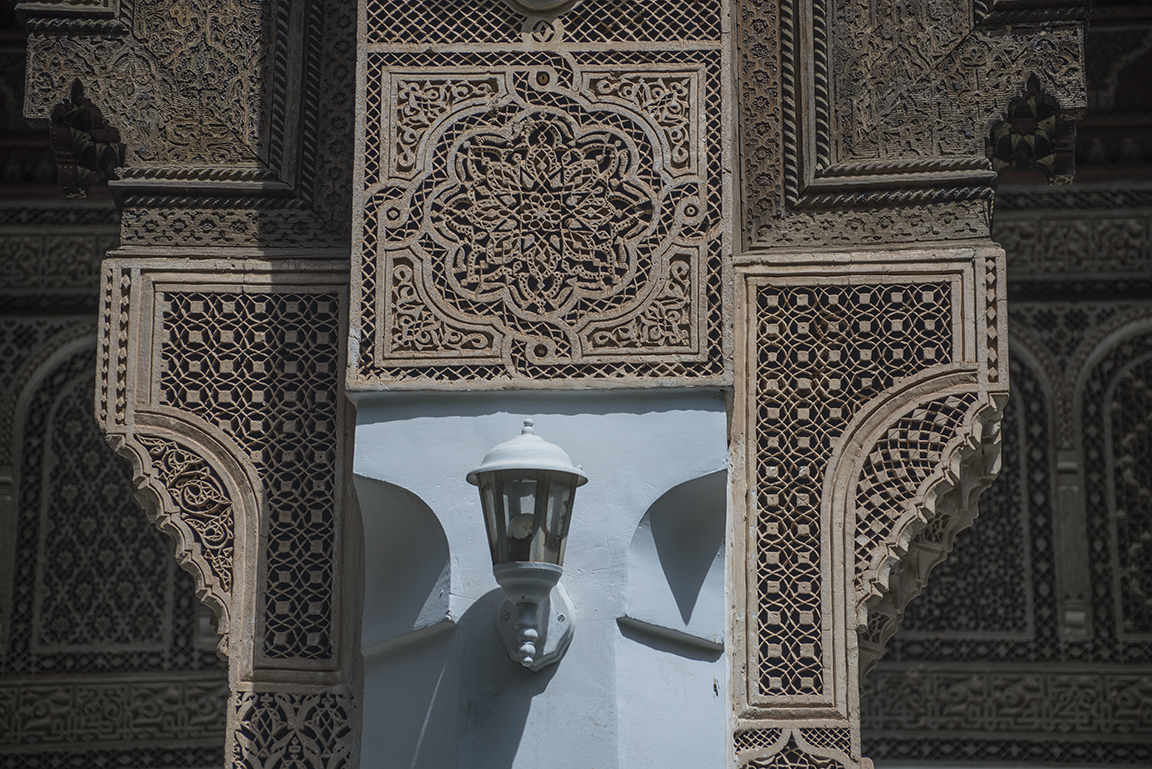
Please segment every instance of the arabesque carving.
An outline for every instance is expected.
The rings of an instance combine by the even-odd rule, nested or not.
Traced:
[[[629,39],[628,28],[595,30],[580,25],[596,1],[524,28],[536,49],[507,46],[479,54],[447,47],[433,54],[387,48],[418,11],[369,10],[370,50],[364,49],[365,147],[358,179],[363,201],[352,322],[360,331],[355,387],[442,387],[461,380],[482,387],[506,387],[581,379],[615,385],[648,386],[670,380],[721,382],[726,380],[724,303],[727,265],[725,182],[727,73],[719,6],[686,0],[660,9],[662,17],[692,12],[710,32],[684,51],[668,45],[664,36],[638,38],[630,52],[615,50],[610,43]],[[520,40],[518,23],[509,40]]]
[[[737,727],[734,745],[740,766],[864,766],[855,711],[859,673],[871,667],[908,602],[920,589],[929,569],[943,558],[956,532],[973,521],[976,497],[998,470],[999,425],[1008,382],[1001,365],[1005,327],[1002,254],[989,247],[978,251],[935,250],[936,262],[914,261],[922,252],[885,254],[892,263],[881,274],[855,263],[842,276],[815,278],[806,266],[748,261],[739,268],[745,287],[744,384],[736,399],[745,420],[740,429],[749,467],[746,494],[749,504],[736,549],[748,575],[737,572],[737,591],[750,602],[736,628],[735,667],[748,682],[737,694]],[[841,736],[838,749],[815,750],[809,737],[788,739],[788,730],[824,729]],[[978,305],[964,303],[964,296],[982,298]]]
[[[136,479],[139,490],[136,495],[154,524],[175,539],[177,561],[195,577],[198,597],[213,610],[215,623],[222,637],[217,648],[222,657],[227,655],[228,631],[232,614],[231,597],[233,581],[235,516],[225,488],[217,473],[202,456],[170,439],[137,434],[135,441],[143,451],[134,451],[126,446],[123,438],[116,436],[110,441],[120,454],[129,458],[139,467]]]
[[[744,214],[741,224],[746,248],[769,248],[784,243],[843,244],[988,236],[995,173],[984,154],[983,139],[1031,73],[1062,109],[1061,117],[1079,117],[1085,106],[1081,23],[1075,20],[1011,28],[994,15],[975,26],[970,4],[905,2],[896,15],[883,0],[865,0],[835,5],[819,0],[808,3],[746,1],[736,7],[738,62],[741,77],[742,145]],[[845,209],[860,213],[852,224],[837,219]],[[1026,11],[1044,19],[1043,7]]]
[[[353,700],[350,695],[340,692],[304,694],[242,692],[235,695],[233,702],[232,766],[238,769],[271,769],[282,766],[291,766],[303,769],[342,769],[349,766],[357,751],[352,739]]]

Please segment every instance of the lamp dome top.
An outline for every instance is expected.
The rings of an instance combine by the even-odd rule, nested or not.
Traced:
[[[534,432],[534,422],[530,419],[525,419],[521,434],[492,448],[485,456],[481,465],[467,475],[467,481],[474,485],[479,485],[479,474],[504,470],[537,470],[566,473],[577,476],[576,486],[585,485],[587,478],[582,469],[573,465],[567,453],[557,445],[544,440]]]

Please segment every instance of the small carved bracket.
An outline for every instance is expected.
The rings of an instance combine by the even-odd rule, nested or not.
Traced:
[[[57,159],[58,179],[61,190],[66,197],[84,197],[92,185],[109,180],[116,169],[124,164],[125,149],[117,129],[107,124],[101,111],[84,94],[83,86],[77,78],[71,85],[69,96],[55,107],[51,114],[51,145]]]
[[[1009,102],[1004,119],[994,124],[986,142],[986,152],[997,174],[1010,170],[1036,169],[1043,172],[1050,184],[1071,184],[1074,173],[1074,149],[1076,132],[1075,121],[1062,110],[1055,99],[1045,94],[1036,75],[1031,74],[1023,93]]]

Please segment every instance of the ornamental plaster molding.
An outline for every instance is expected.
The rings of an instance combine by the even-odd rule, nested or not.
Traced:
[[[343,368],[337,340],[347,301],[347,266],[329,261],[182,260],[114,256],[104,261],[96,408],[100,423],[114,449],[131,462],[138,497],[152,521],[176,541],[177,560],[195,576],[197,596],[212,609],[221,640],[217,652],[228,659],[234,703],[229,709],[228,751],[238,766],[272,767],[269,757],[293,755],[307,767],[345,766],[355,751],[356,722],[352,610],[357,591],[344,581],[354,578],[352,543],[343,533],[355,512],[346,501],[349,410],[340,387]]]
[[[999,393],[983,403],[976,394],[962,390],[919,407],[876,434],[876,442],[861,467],[861,482],[856,491],[856,502],[870,502],[878,507],[894,507],[903,513],[880,540],[864,545],[857,539],[857,596],[856,611],[861,676],[867,673],[883,655],[884,646],[896,631],[906,606],[926,586],[929,572],[946,558],[956,534],[976,522],[978,497],[998,475],[1000,468],[1000,425],[1007,393]],[[894,460],[895,446],[881,446],[886,436],[900,442],[906,430],[921,428],[926,418],[932,418],[932,441],[917,447]],[[880,476],[872,489],[863,489],[866,476]],[[874,498],[868,500],[869,490],[885,495],[882,505]],[[905,495],[898,499],[886,485],[895,485]],[[871,509],[864,518],[876,516]],[[940,448],[938,440],[949,441]],[[893,474],[900,479],[892,484]]]
[[[859,674],[873,665],[908,601],[922,589],[929,570],[944,558],[956,533],[975,518],[975,499],[999,470],[1000,422],[1007,397],[1007,343],[1002,251],[990,248],[874,253],[865,261],[822,253],[822,264],[803,254],[795,262],[740,259],[744,325],[739,327],[734,467],[747,467],[735,495],[749,506],[740,514],[734,559],[735,590],[749,602],[735,623],[734,679],[748,682],[736,693],[737,723],[735,747],[741,766],[792,766],[801,752],[834,766],[864,766],[857,719]],[[797,730],[819,729],[841,734],[842,755],[813,753],[781,736],[782,722]]]

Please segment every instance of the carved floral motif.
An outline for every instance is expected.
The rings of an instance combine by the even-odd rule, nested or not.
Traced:
[[[234,516],[231,502],[226,495],[222,482],[204,459],[173,441],[141,436],[136,439],[145,447],[158,478],[179,509],[180,521],[192,531],[195,538],[193,557],[200,557],[206,562],[211,578],[225,594],[230,594],[232,586]]]
[[[513,314],[533,320],[545,320],[569,312],[578,302],[614,296],[637,271],[637,241],[650,229],[657,204],[654,193],[635,176],[639,159],[624,136],[598,126],[580,131],[566,121],[544,113],[516,115],[506,127],[512,139],[497,134],[471,133],[449,152],[449,186],[439,199],[433,198],[430,224],[449,246],[447,271],[459,295],[476,302],[502,301]]]
[[[234,695],[233,712],[236,727],[233,735],[232,766],[236,769],[277,769],[284,766],[299,769],[344,769],[351,766],[351,757],[355,752],[351,722],[352,701],[350,695],[339,693],[303,694],[242,692]]]
[[[718,376],[726,337],[721,319],[725,249],[715,225],[723,215],[720,80],[714,51],[689,53],[636,51],[611,70],[599,54],[574,63],[546,53],[502,53],[461,59],[454,54],[369,54],[364,184],[367,191],[355,322],[362,328],[359,386],[376,387],[386,382],[584,378],[642,381],[667,376],[706,378]],[[410,73],[417,63],[424,66],[418,79]]]

